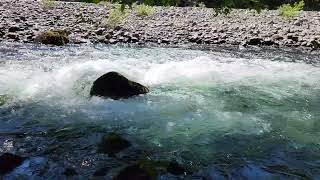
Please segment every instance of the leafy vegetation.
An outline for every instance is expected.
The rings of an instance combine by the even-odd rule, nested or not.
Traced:
[[[121,8],[122,12],[128,4],[131,8],[134,3],[138,2],[148,6],[152,6],[156,5],[161,6],[194,6],[203,7],[214,8],[215,15],[222,14],[229,14],[232,8],[241,8],[254,9],[259,13],[263,9],[276,9],[281,6],[280,10],[284,16],[294,16],[298,14],[301,9],[304,6],[304,8],[309,10],[312,9],[314,10],[319,9],[320,11],[320,0],[305,0],[302,2],[298,0],[137,0],[78,0],[78,1],[94,3],[104,2],[113,3],[117,3],[121,4]],[[292,5],[287,4],[283,5],[281,4],[287,3],[291,3],[296,2]],[[142,8],[142,16],[146,15]],[[42,0],[45,1],[51,1],[49,0]],[[302,3],[305,5],[302,6]]]
[[[151,6],[143,4],[139,5],[137,5],[136,4],[135,9],[137,16],[143,17],[144,16],[149,16],[153,14],[154,14],[154,8]]]
[[[129,14],[129,13],[126,9],[122,9],[122,5],[117,5],[117,7],[111,11],[109,16],[105,23],[105,26],[112,28],[114,28],[119,25],[120,25],[125,22],[125,21],[127,18]]]
[[[283,4],[295,2],[300,1],[298,0],[138,0],[139,3],[143,3],[147,5],[154,6],[152,5],[167,6],[196,6],[201,3],[205,4],[206,7],[220,9],[220,10],[224,9],[237,8],[246,8],[259,10],[264,9],[276,9]],[[131,6],[134,3],[138,1],[136,0],[77,0],[79,1],[93,3],[97,3],[105,1],[107,1],[111,3],[117,3],[129,5]],[[304,0],[306,9],[320,10],[320,0]]]
[[[56,4],[57,3],[53,0],[41,0],[40,2],[43,8],[49,9],[54,7]]]
[[[303,9],[305,4],[303,0],[299,1],[301,2],[297,2],[292,5],[290,4],[286,4],[282,5],[279,9],[281,15],[284,16],[289,17],[293,17],[299,15],[300,11]]]
[[[105,6],[109,9],[111,6],[112,8],[112,4],[113,4],[111,0],[103,0],[105,1],[101,1],[97,2]]]
[[[206,5],[202,2],[200,2],[200,4],[199,2],[197,6],[200,8],[206,8]]]

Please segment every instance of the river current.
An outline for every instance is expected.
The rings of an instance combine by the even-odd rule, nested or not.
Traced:
[[[156,159],[173,159],[195,169],[189,180],[204,177],[211,179],[268,179],[277,178],[316,179],[320,177],[320,77],[319,56],[284,52],[257,50],[248,51],[244,50],[230,51],[218,49],[195,50],[179,48],[155,48],[121,47],[97,45],[55,47],[15,44],[0,44],[0,151],[21,154],[29,158],[23,165],[4,177],[9,179],[14,177],[63,179],[62,169],[68,166],[77,167],[81,177],[91,177],[93,170],[105,164],[118,168],[127,162],[112,160],[95,152],[96,145],[104,132],[114,131],[121,134],[133,142],[135,148],[146,152],[149,157]],[[117,71],[125,76],[150,88],[150,94],[117,101],[95,97],[89,98],[89,92],[93,81],[108,71]],[[168,175],[162,175],[163,180],[176,177]],[[129,157],[136,156],[135,151],[124,155]]]

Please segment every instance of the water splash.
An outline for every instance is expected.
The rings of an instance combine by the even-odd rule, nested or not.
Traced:
[[[1,55],[0,78],[1,112],[5,114],[0,119],[4,123],[0,131],[24,130],[29,131],[42,131],[51,128],[79,122],[110,128],[116,127],[135,137],[154,149],[164,154],[175,152],[190,159],[196,158],[203,162],[217,158],[215,153],[241,153],[248,156],[270,154],[276,147],[290,147],[301,148],[311,145],[319,146],[320,112],[318,108],[320,104],[320,73],[319,68],[310,64],[279,61],[271,61],[267,58],[239,58],[207,51],[174,49],[148,48],[143,49],[110,47],[80,47],[60,48],[19,48],[8,56]],[[91,85],[96,78],[109,71],[117,71],[131,79],[151,87],[151,92],[147,95],[125,100],[116,101],[88,96]],[[255,146],[256,151],[249,150]]]

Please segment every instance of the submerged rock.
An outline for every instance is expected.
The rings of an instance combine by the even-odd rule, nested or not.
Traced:
[[[119,135],[115,133],[111,133],[104,136],[103,137],[101,142],[98,146],[98,152],[109,154],[109,155],[114,156],[114,154],[115,154],[131,146],[131,143],[127,140],[123,138]]]
[[[11,171],[22,164],[24,160],[24,158],[17,155],[12,154],[8,153],[5,153],[0,156],[0,174],[5,174]]]
[[[64,175],[69,176],[74,176],[78,174],[74,168],[69,167],[65,169],[64,174]]]
[[[157,172],[156,168],[150,164],[145,162],[138,162],[123,169],[112,179],[117,180],[129,180],[127,179],[134,180],[156,180],[158,175]]]
[[[177,175],[186,174],[190,174],[190,172],[181,165],[178,163],[174,161],[173,161],[169,163],[167,167],[167,171],[172,174]]]
[[[114,99],[128,98],[137,95],[141,94],[145,94],[149,92],[148,88],[140,84],[127,79],[127,78],[116,72],[109,72],[100,77],[94,82],[90,92],[91,97],[92,96],[97,96]]]
[[[148,159],[143,158],[131,165],[126,167],[119,172],[114,178],[114,180],[123,180],[127,179],[140,180],[150,180],[157,179],[159,173],[169,173],[175,175],[184,175],[191,174],[191,171],[188,170],[180,164],[175,161],[155,161]]]
[[[65,30],[48,30],[50,31],[43,32],[38,35],[35,39],[35,41],[44,44],[48,44],[60,46],[69,43],[69,39],[68,34]]]
[[[101,168],[95,171],[93,175],[94,176],[105,176],[111,168],[109,167],[105,167]]]

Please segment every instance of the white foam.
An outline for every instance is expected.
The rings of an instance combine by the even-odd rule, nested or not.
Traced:
[[[76,86],[80,84],[88,89],[91,84],[96,78],[105,73],[111,71],[117,71],[132,79],[148,86],[155,87],[162,84],[173,84],[181,82],[192,84],[237,83],[241,83],[244,85],[256,85],[277,83],[281,81],[287,81],[289,86],[294,86],[291,88],[300,88],[295,84],[303,84],[313,86],[319,86],[320,73],[319,69],[310,65],[298,63],[277,62],[273,61],[259,59],[251,60],[243,59],[227,58],[216,56],[210,56],[206,55],[187,60],[164,61],[164,59],[159,58],[159,63],[154,59],[158,59],[154,56],[152,60],[146,61],[144,59],[121,57],[117,60],[101,59],[95,61],[91,60],[86,60],[86,57],[72,57],[75,59],[68,61],[55,62],[52,60],[44,61],[28,61],[24,62],[18,61],[10,61],[0,68],[0,89],[1,93],[12,93],[16,96],[30,97],[43,96],[75,96],[79,93],[79,89],[75,93]],[[48,71],[48,67],[53,68]]]
[[[164,49],[145,49],[141,50],[111,49],[105,51],[80,49],[76,54],[64,49],[62,54],[55,52],[55,59],[49,53],[45,56],[31,50],[25,55],[24,60],[5,60],[0,69],[0,94],[7,94],[13,96],[22,101],[33,102],[39,102],[37,109],[32,109],[32,114],[37,117],[47,116],[46,120],[65,121],[102,121],[106,125],[118,124],[129,126],[131,131],[141,131],[142,136],[151,137],[151,141],[160,146],[163,139],[174,137],[177,144],[183,144],[205,134],[215,133],[238,134],[261,134],[272,130],[272,122],[268,117],[282,113],[270,106],[279,101],[296,96],[309,96],[310,90],[320,89],[320,69],[309,64],[271,61],[267,59],[249,59],[233,58],[214,55],[207,52]],[[139,97],[127,100],[117,101],[95,98],[89,99],[88,94],[93,81],[103,74],[110,71],[116,71],[135,81],[150,86],[151,91],[146,97]],[[244,102],[235,102],[223,93],[233,92],[240,93],[233,96],[243,98]],[[258,96],[268,96],[261,101],[262,105],[257,105],[250,101],[263,97]],[[246,100],[250,102],[247,108],[253,108],[252,112],[241,109]],[[313,118],[313,112],[308,112],[308,120]],[[271,105],[263,105],[263,100],[270,101]],[[296,135],[287,133],[294,138]],[[250,107],[251,103],[256,107]]]

